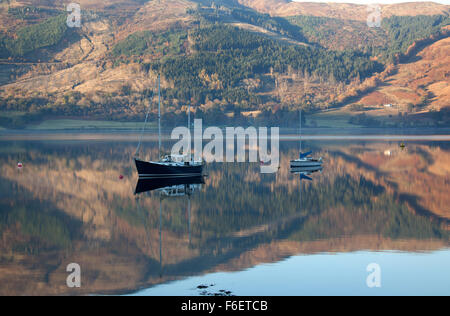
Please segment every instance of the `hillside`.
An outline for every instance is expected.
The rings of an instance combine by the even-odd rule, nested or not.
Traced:
[[[261,12],[283,17],[300,15],[333,18],[345,20],[352,20],[367,21],[367,6],[348,3],[326,3],[298,2],[287,0],[238,0],[241,4],[255,9]],[[445,5],[430,2],[410,3],[404,3],[385,5],[381,5],[383,18],[394,16],[438,15],[450,15],[450,7]]]
[[[50,117],[88,117],[92,119],[141,120],[149,103],[158,73],[162,75],[164,110],[169,125],[184,119],[186,103],[191,102],[198,116],[206,119],[212,124],[226,124],[228,118],[239,117],[243,124],[279,124],[286,126],[296,124],[289,113],[300,108],[309,113],[350,105],[372,106],[370,100],[394,102],[404,111],[425,111],[445,109],[449,103],[447,69],[448,45],[443,44],[450,33],[445,30],[449,23],[449,7],[430,3],[403,4],[383,7],[384,17],[381,28],[369,28],[363,19],[351,18],[368,15],[364,6],[340,4],[300,3],[276,1],[250,1],[168,0],[154,1],[113,0],[82,2],[83,21],[81,29],[67,29],[63,2],[54,1],[12,1],[0,5],[0,126],[21,128]],[[432,116],[427,118],[427,125],[441,125]],[[409,72],[418,72],[414,79],[407,79]],[[263,113],[258,116],[249,117],[242,113]],[[411,123],[420,125],[421,118]]]
[[[449,106],[450,94],[450,37],[436,42],[425,49],[413,57],[407,62],[399,64],[394,74],[385,79],[385,84],[381,86],[361,99],[360,103],[369,106],[379,105],[391,103],[399,106],[401,110],[407,111],[407,106],[411,104],[419,108],[417,110],[428,110],[433,109],[438,111],[444,107]]]
[[[351,123],[375,127],[416,126],[434,126],[435,122],[440,121],[443,126],[450,118],[449,108],[450,102],[450,91],[449,84],[450,68],[449,64],[450,38],[446,38],[437,41],[415,54],[394,66],[390,67],[389,72],[379,78],[378,82],[364,92],[360,93],[355,97],[348,98],[348,104],[330,113],[335,116],[352,116]]]

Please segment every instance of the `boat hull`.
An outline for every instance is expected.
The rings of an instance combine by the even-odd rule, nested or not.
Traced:
[[[135,160],[136,166],[140,179],[150,179],[184,177],[188,177],[199,176],[202,174],[203,166],[199,165],[191,166],[193,165],[173,165],[162,163],[152,162],[148,162],[136,159]]]

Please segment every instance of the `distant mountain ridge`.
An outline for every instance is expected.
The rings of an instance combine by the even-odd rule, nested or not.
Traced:
[[[367,10],[367,5],[344,3],[331,3],[303,2],[298,2],[286,0],[238,0],[241,4],[262,12],[277,16],[286,16],[305,15],[354,20],[366,20],[368,15]],[[450,13],[450,6],[431,2],[412,2],[408,3],[401,3],[385,5],[380,5],[383,17],[389,17],[394,15],[401,16],[430,15],[444,14],[448,16]]]
[[[81,0],[82,26],[79,30],[65,27],[65,9],[63,1],[29,1],[0,2],[0,125],[6,127],[22,127],[48,117],[89,117],[98,119],[133,120],[142,119],[158,74],[162,74],[162,86],[164,90],[164,107],[169,125],[184,120],[186,103],[191,102],[198,115],[213,124],[224,124],[235,119],[244,124],[295,124],[290,113],[299,109],[312,113],[333,107],[344,107],[377,90],[379,85],[388,85],[389,71],[403,53],[409,61],[424,48],[445,37],[442,29],[449,26],[450,6],[426,2],[382,6],[384,20],[380,28],[369,28],[366,23],[367,7],[363,5],[327,3],[301,3],[288,1],[256,0]],[[431,64],[422,64],[420,68],[425,78],[434,73],[430,88],[419,84],[412,98],[399,98],[396,102],[399,112],[441,110],[448,103],[445,82],[449,66],[427,55]],[[390,127],[398,124],[389,112],[384,119]],[[377,99],[377,106],[382,105],[384,99]],[[418,50],[413,43],[422,43]],[[421,118],[410,123],[419,124]],[[349,113],[349,118],[360,113]],[[437,45],[445,51],[446,45]]]

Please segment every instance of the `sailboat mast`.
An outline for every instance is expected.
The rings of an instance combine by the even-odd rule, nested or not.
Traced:
[[[302,110],[300,107],[300,112],[299,117],[300,115],[300,122],[299,133],[300,145],[299,143],[300,154],[301,156],[302,150]]]
[[[189,100],[188,111],[188,129],[190,133],[191,121],[191,103]],[[192,159],[191,150],[191,143],[189,146],[188,159],[188,160],[190,163]]]
[[[191,237],[191,197],[189,193],[188,200],[188,225],[189,239],[189,243],[190,245],[192,240]]]
[[[191,117],[191,104],[189,101],[188,110],[188,127],[189,131],[190,129],[191,123],[190,125]]]
[[[158,126],[159,152],[159,156],[161,159],[161,91],[160,74],[158,77]]]

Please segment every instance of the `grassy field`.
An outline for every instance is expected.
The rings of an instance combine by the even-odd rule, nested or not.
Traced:
[[[0,111],[0,117],[4,117],[9,118],[18,117],[22,116],[26,114],[25,112],[13,111]]]
[[[357,128],[361,126],[350,124],[349,121],[351,115],[347,112],[342,111],[338,110],[330,110],[332,111],[318,113],[316,114],[308,115],[306,119],[307,123],[307,126],[325,128]]]
[[[143,122],[126,122],[104,121],[94,121],[67,119],[46,120],[37,125],[30,126],[26,129],[37,130],[138,130],[142,129]],[[148,123],[146,127],[149,128],[155,127],[157,125],[154,123]]]
[[[143,126],[143,122],[124,122],[110,121],[92,120],[70,119],[49,119],[38,123],[28,124],[20,130],[50,131],[79,130],[95,131],[106,130],[141,130]],[[350,116],[348,113],[330,111],[330,112],[319,113],[307,116],[307,127],[332,128],[358,128],[359,126],[350,124],[348,123]],[[154,121],[146,124],[146,129],[157,128],[157,125]],[[0,126],[0,130],[6,130],[7,128]],[[21,114],[13,114],[19,116]]]
[[[48,119],[43,121],[38,118],[34,121],[27,120],[27,112],[10,112],[0,111],[0,130],[14,129],[27,130],[55,130],[53,131],[62,130],[141,130],[144,122],[124,122],[112,121],[94,120],[72,119]],[[151,122],[147,124],[147,128],[152,128],[156,127],[156,122]]]

